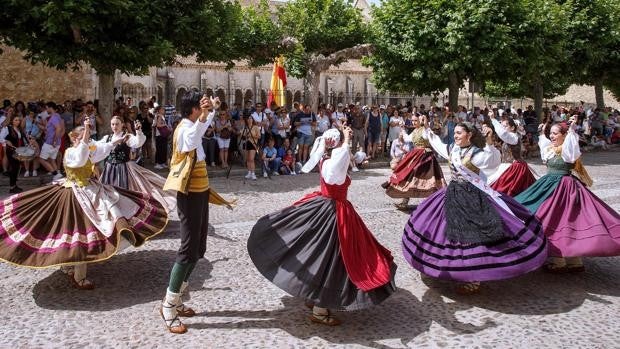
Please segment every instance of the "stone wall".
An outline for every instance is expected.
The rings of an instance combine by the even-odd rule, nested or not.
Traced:
[[[34,65],[23,59],[23,53],[11,47],[2,46],[3,52],[0,56],[0,99],[9,99],[14,102],[18,100],[26,101],[47,100],[61,102],[67,99],[81,98],[85,100],[94,99],[95,91],[92,68],[86,68],[79,72],[67,71],[60,71],[38,64]]]

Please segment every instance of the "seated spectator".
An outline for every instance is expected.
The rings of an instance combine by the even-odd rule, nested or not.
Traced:
[[[281,174],[290,175],[296,175],[295,162],[295,158],[292,149],[288,148],[286,152],[282,158],[282,164],[279,170],[283,173]]]
[[[405,142],[404,137],[404,130],[399,133],[398,139],[397,137],[393,142],[392,141],[390,155],[391,157],[390,166],[393,171],[406,153],[407,154],[412,148],[409,144]]]
[[[269,177],[269,171],[273,175],[279,175],[278,171],[280,167],[281,159],[277,155],[277,151],[275,147],[275,141],[272,137],[267,142],[267,146],[264,147],[262,152],[263,170],[263,177]]]
[[[359,171],[359,168],[363,168],[363,166],[368,164],[369,156],[360,148],[354,155],[351,159],[353,172],[355,172]]]
[[[611,136],[610,141],[611,144],[620,144],[620,126],[616,126],[614,131]]]
[[[595,148],[593,149],[602,148],[603,150],[607,150],[608,148],[607,144],[602,134],[597,134],[596,136],[592,136],[591,141],[591,145]]]

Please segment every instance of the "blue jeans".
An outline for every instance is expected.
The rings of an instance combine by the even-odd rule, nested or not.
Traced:
[[[271,173],[278,172],[280,167],[281,161],[281,157],[277,157],[273,160],[264,160],[263,163],[263,171],[270,171]]]
[[[297,144],[300,145],[312,145],[314,139],[313,135],[307,135],[300,132],[298,132],[297,135],[298,141],[297,139]]]

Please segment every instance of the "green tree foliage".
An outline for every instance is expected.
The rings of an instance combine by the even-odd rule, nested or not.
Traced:
[[[620,0],[567,0],[562,2],[566,13],[566,24],[570,41],[569,50],[572,64],[571,69],[575,82],[595,86],[598,107],[604,106],[603,93],[603,86],[608,79],[614,79],[620,72],[620,21],[617,20],[617,16],[620,11]]]
[[[367,62],[373,67],[375,82],[379,88],[392,91],[414,91],[419,95],[442,91],[448,88],[450,92],[450,106],[455,109],[458,99],[458,90],[465,78],[483,82],[486,78],[504,74],[512,56],[506,53],[514,39],[510,19],[515,7],[515,1],[463,0],[386,0],[373,13],[372,29],[375,52]]]
[[[232,66],[234,59],[249,58],[251,62],[262,63],[268,55],[271,60],[279,47],[275,40],[281,36],[274,32],[275,28],[263,6],[257,9],[242,9],[239,3],[220,0],[6,0],[0,13],[0,43],[15,47],[24,51],[26,59],[33,63],[40,63],[58,69],[79,69],[82,64],[87,63],[99,73],[100,111],[104,117],[111,117],[113,77],[114,71],[130,74],[144,74],[149,67],[173,64],[177,56],[195,55],[199,61],[216,61],[227,62]]]
[[[349,59],[360,58],[370,52],[370,47],[362,44],[367,43],[368,29],[360,10],[355,8],[350,1],[342,0],[291,0],[282,6],[278,11],[277,18],[283,37],[293,39],[296,44],[285,52],[286,59],[285,64],[289,75],[299,78],[305,78],[308,89],[310,102],[315,110],[318,106],[318,94],[321,72],[327,70],[331,66],[341,64]]]
[[[511,58],[507,63],[508,73],[495,76],[485,81],[483,94],[490,96],[508,96],[518,98],[527,97],[535,99],[535,109],[539,115],[542,111],[543,98],[552,98],[558,94],[565,93],[572,81],[569,71],[569,61],[568,40],[565,19],[565,14],[561,6],[554,0],[518,0],[513,7],[514,11],[510,17],[513,38],[504,53]]]

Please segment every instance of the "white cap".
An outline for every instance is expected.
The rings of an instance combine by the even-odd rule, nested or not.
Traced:
[[[343,103],[339,103],[338,102],[337,107],[343,107],[344,106]]]
[[[380,109],[386,109],[386,106],[384,105],[380,105]]]

